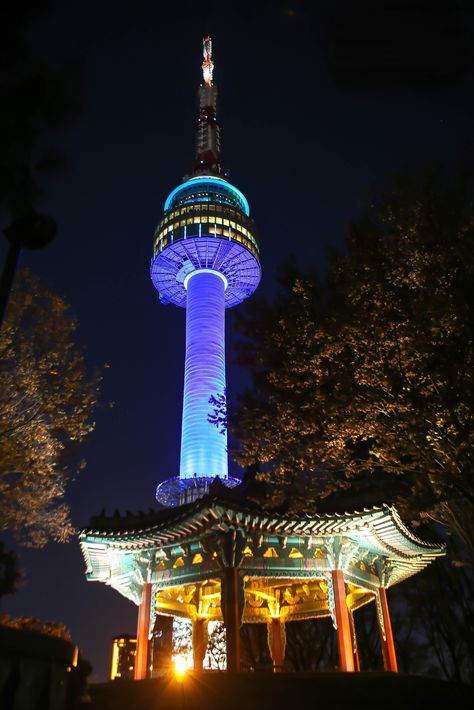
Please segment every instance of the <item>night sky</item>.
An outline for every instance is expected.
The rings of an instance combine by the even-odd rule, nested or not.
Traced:
[[[23,262],[66,299],[79,319],[78,339],[91,367],[108,362],[96,428],[81,451],[89,464],[68,491],[74,525],[81,526],[102,509],[139,511],[153,507],[156,482],[178,473],[182,384],[184,364],[184,310],[161,305],[149,278],[152,238],[167,195],[192,167],[203,34],[212,34],[224,168],[230,168],[229,179],[245,193],[260,233],[263,279],[258,293],[272,296],[279,262],[294,253],[302,265],[323,271],[326,247],[341,244],[347,223],[358,216],[361,204],[370,194],[382,194],[397,171],[432,159],[452,164],[468,150],[474,118],[473,45],[474,13],[471,2],[381,0],[284,2],[119,2],[53,2],[50,11],[31,25],[30,42],[36,54],[62,62],[75,61],[82,72],[83,110],[76,120],[50,139],[71,161],[70,172],[52,184],[43,209],[54,215],[60,225],[57,239],[41,252],[24,254]],[[3,600],[3,611],[65,623],[94,668],[93,680],[104,678],[108,670],[111,638],[119,632],[136,632],[136,607],[106,586],[86,583],[80,547],[75,539],[70,544],[20,552],[26,580],[18,593]],[[228,392],[231,401],[246,377],[232,366],[232,314],[228,312]]]

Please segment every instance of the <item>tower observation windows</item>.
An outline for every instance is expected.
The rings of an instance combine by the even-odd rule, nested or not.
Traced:
[[[220,202],[224,204],[233,205],[247,216],[249,215],[249,209],[247,201],[243,194],[239,190],[222,178],[209,176],[203,177],[192,178],[179,186],[172,191],[165,202],[165,212],[189,202],[207,200],[215,203]]]
[[[218,218],[212,215],[205,215],[201,214],[184,220],[177,220],[166,226],[159,225],[155,236],[154,251],[155,258],[169,244],[184,239],[214,237],[220,236],[243,245],[259,259],[259,251],[257,242],[251,231],[240,223],[245,220],[247,224],[255,229],[249,218],[245,218],[240,213],[238,221]],[[171,239],[167,235],[171,232]],[[179,214],[179,209],[174,214]]]

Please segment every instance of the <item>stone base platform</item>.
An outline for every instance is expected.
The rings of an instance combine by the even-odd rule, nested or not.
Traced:
[[[234,674],[211,672],[196,674],[188,672],[180,682],[172,675],[153,680],[133,681],[119,681],[91,686],[90,692],[92,701],[83,707],[89,710],[291,710],[359,710],[376,707],[381,710],[404,710],[437,709],[462,710],[471,706],[472,688],[458,684],[422,677],[385,673],[344,673],[294,674],[248,673]]]

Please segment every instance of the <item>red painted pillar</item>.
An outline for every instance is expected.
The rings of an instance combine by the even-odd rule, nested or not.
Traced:
[[[224,583],[225,605],[226,648],[227,660],[227,670],[231,672],[240,672],[240,624],[239,601],[239,587],[238,568],[234,566],[224,568]]]
[[[143,583],[142,599],[139,607],[137,629],[137,641],[135,665],[135,672],[134,676],[135,680],[141,680],[147,678],[148,674],[149,635],[152,583]]]
[[[379,620],[379,628],[381,639],[382,650],[385,670],[394,673],[398,672],[398,667],[395,648],[390,616],[386,592],[386,589],[381,587],[379,590],[379,596],[382,619],[383,619],[383,629]]]
[[[347,604],[344,578],[342,570],[332,570],[332,579],[337,627],[338,643],[340,667],[340,671],[351,672],[355,671],[351,634],[349,615]]]
[[[282,672],[284,659],[282,638],[281,629],[281,622],[280,618],[272,618],[271,622],[272,628],[272,645],[271,654],[273,662],[273,672]]]

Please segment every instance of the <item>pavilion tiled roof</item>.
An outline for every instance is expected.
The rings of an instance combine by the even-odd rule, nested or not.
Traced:
[[[262,510],[247,501],[245,506],[223,497],[208,495],[190,504],[175,508],[152,511],[146,514],[92,518],[88,526],[81,531],[81,538],[89,537],[105,538],[117,544],[136,549],[158,544],[168,544],[200,534],[203,530],[212,528],[223,531],[233,526],[239,526],[251,532],[259,531],[269,534],[310,536],[348,535],[352,538],[370,538],[373,545],[388,553],[412,555],[416,552],[438,555],[443,553],[445,545],[422,541],[403,523],[394,507],[384,505],[358,511],[330,514],[284,514]]]

